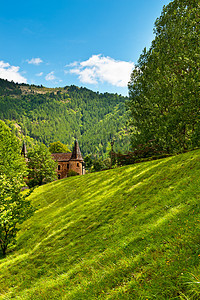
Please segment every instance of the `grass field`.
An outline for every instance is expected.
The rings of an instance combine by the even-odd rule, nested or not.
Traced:
[[[51,183],[36,189],[31,196],[33,203],[38,209],[32,218],[25,222],[18,236],[16,247],[11,249],[6,258],[0,258],[0,299],[107,299],[156,299],[160,300],[173,299],[200,299],[200,269],[199,265],[200,255],[200,151],[196,150],[188,153],[155,161],[142,163],[78,177],[73,177]]]

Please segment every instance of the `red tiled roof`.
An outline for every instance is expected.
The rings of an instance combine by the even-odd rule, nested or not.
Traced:
[[[68,152],[70,153],[52,153],[52,156],[54,160],[59,162],[64,161],[69,161],[71,159],[72,153]]]

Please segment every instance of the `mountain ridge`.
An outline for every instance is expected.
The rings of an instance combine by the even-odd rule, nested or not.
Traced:
[[[29,85],[25,84],[18,84],[0,79],[0,119],[13,121],[19,125],[24,135],[27,135],[34,139],[44,143],[48,146],[49,144],[58,140],[71,146],[76,136],[79,140],[83,155],[91,154],[99,156],[106,156],[112,139],[114,138],[118,140],[115,151],[129,151],[129,142],[127,126],[126,124],[128,120],[125,103],[128,98],[117,94],[103,93],[94,92],[84,87],[68,86],[61,88],[46,88],[42,86]]]

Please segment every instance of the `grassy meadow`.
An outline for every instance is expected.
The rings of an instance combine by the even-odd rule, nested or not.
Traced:
[[[34,206],[38,208],[33,217],[24,223],[17,239],[17,245],[10,249],[6,258],[0,257],[0,299],[71,299],[75,300],[88,299],[142,299],[146,300],[187,299],[200,299],[200,269],[199,265],[200,255],[200,149],[180,155],[159,160],[142,163],[78,177],[73,177],[57,181],[37,188],[31,196]]]

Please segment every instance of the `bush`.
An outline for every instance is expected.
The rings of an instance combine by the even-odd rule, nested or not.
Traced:
[[[67,177],[76,176],[79,174],[73,170],[69,170]]]

